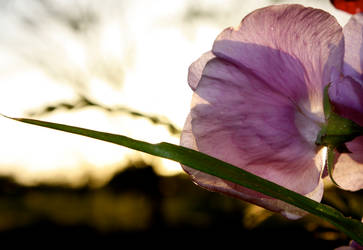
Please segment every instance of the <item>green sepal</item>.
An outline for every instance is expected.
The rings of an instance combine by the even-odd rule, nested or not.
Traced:
[[[343,117],[334,112],[334,108],[329,97],[328,91],[331,84],[328,84],[324,89],[323,105],[324,109],[325,120],[325,124],[323,124],[321,129],[316,140],[316,144],[319,145],[336,148],[340,152],[350,152],[344,144],[347,142],[351,141],[358,136],[363,135],[363,128],[353,121]]]

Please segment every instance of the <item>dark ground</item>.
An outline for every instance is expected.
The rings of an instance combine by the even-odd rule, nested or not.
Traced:
[[[69,242],[87,244],[98,242],[105,244],[116,242],[121,247],[131,243],[135,246],[165,246],[172,248],[183,246],[193,247],[197,245],[205,247],[221,245],[226,246],[236,246],[240,249],[329,249],[348,244],[349,239],[330,225],[316,217],[311,216],[295,221],[288,220],[279,215],[262,210],[258,214],[251,212],[251,205],[235,199],[201,189],[192,183],[187,175],[164,177],[157,176],[151,167],[131,167],[116,175],[106,186],[99,188],[91,188],[86,185],[82,188],[42,185],[31,187],[20,186],[9,178],[0,178],[0,241],[11,241],[16,244],[26,242],[30,244],[50,240],[55,244],[65,244]],[[324,202],[336,207],[345,213],[357,218],[362,214],[362,193],[343,192],[334,188],[326,191]]]

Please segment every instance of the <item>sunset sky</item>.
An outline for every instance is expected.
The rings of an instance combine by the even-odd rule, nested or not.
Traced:
[[[165,0],[129,0],[125,1],[109,0],[100,1],[94,0],[44,1],[50,4],[45,7],[35,1],[15,0],[0,3],[0,113],[17,117],[41,110],[48,105],[54,105],[61,102],[72,103],[81,95],[108,107],[119,107],[168,120],[180,130],[188,113],[192,93],[186,82],[188,66],[204,52],[209,51],[215,38],[225,27],[238,25],[243,16],[256,9],[270,4],[295,3],[324,9],[336,17],[343,26],[350,16],[333,8],[328,0],[295,1],[215,0],[198,1],[188,0],[169,1]],[[0,174],[14,176],[20,183],[33,184],[46,181],[79,185],[91,177],[97,186],[108,180],[120,167],[141,161],[158,166],[156,170],[159,174],[170,175],[181,171],[179,164],[153,157],[107,143],[24,124],[0,117]],[[120,134],[151,142],[165,141],[178,144],[178,135],[171,135],[166,126],[153,124],[146,118],[131,116],[122,111],[109,113],[99,108],[88,107],[70,111],[63,109],[34,118]]]

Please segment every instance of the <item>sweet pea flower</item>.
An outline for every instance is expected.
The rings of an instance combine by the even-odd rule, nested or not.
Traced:
[[[351,241],[349,245],[350,246],[344,246],[336,248],[335,250],[363,250],[363,246],[359,245],[357,242],[353,241]]]
[[[256,10],[243,19],[238,27],[225,29],[216,39],[211,50],[203,55],[189,67],[188,83],[194,92],[191,107],[191,111],[185,123],[181,138],[181,145],[200,151],[236,166],[320,202],[323,194],[323,174],[326,163],[327,148],[315,143],[322,125],[325,121],[323,106],[323,89],[327,84],[332,83],[329,91],[330,97],[338,113],[363,125],[363,66],[363,15],[354,15],[343,30],[334,17],[322,10],[287,4],[271,6]],[[208,174],[183,166],[184,170],[190,175],[195,183],[211,191],[217,191],[258,205],[270,210],[281,213],[292,220],[298,218],[305,213],[289,204]],[[343,153],[338,155],[334,173],[334,178],[343,189],[356,190],[363,188],[363,137],[358,137],[353,141],[346,144],[352,154]]]

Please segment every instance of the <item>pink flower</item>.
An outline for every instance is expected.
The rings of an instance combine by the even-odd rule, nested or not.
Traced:
[[[194,93],[190,112],[181,137],[181,145],[206,153],[318,201],[322,199],[323,191],[322,175],[326,161],[326,148],[316,146],[315,141],[324,121],[323,104],[323,89],[328,83],[333,82],[331,90],[333,102],[339,106],[342,114],[349,113],[344,105],[355,110],[354,117],[359,124],[363,126],[363,92],[362,87],[363,81],[361,63],[363,57],[362,36],[362,16],[355,16],[344,29],[344,34],[341,27],[333,16],[319,9],[307,8],[300,5],[276,5],[257,10],[245,17],[237,28],[227,28],[215,40],[212,50],[204,54],[189,67],[188,82]],[[212,191],[216,191],[242,199],[283,214],[289,218],[297,218],[304,214],[301,210],[278,200],[229,182],[183,166],[197,184]],[[337,162],[335,178],[345,189],[356,190],[363,187],[363,156],[358,156],[359,151],[363,153],[363,139],[358,139],[348,144],[348,148],[353,151],[353,155],[341,154]],[[343,73],[350,77],[343,78]],[[346,45],[344,49],[344,36]],[[351,170],[355,175],[350,175]]]
[[[336,250],[363,250],[363,246],[362,246],[355,241],[353,240],[352,239],[349,243],[349,246],[342,246],[335,249]],[[361,221],[362,223],[363,221],[363,217]]]
[[[363,250],[363,246],[359,245],[357,242],[353,241],[351,241],[349,245],[350,246],[342,246],[335,249],[336,250]]]
[[[337,112],[344,117],[352,120],[362,126],[363,124],[363,13],[354,15],[346,25],[343,30],[345,41],[345,46],[344,61],[342,73],[345,77],[333,84],[329,93]],[[343,188],[348,190],[355,191],[363,188],[363,135],[346,144],[348,148],[352,153],[350,154],[341,154],[337,160],[333,176],[337,183]]]

